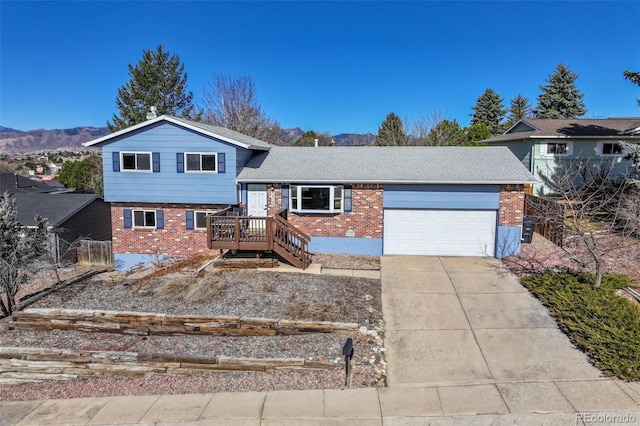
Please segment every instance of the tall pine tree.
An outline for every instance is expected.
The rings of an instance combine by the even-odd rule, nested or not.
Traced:
[[[534,111],[536,118],[551,119],[563,119],[576,118],[584,115],[587,111],[583,101],[584,95],[578,89],[575,84],[578,75],[574,73],[567,67],[560,63],[556,68],[553,74],[546,79],[547,85],[540,86],[542,93],[537,97],[538,104]]]
[[[502,128],[501,124],[507,111],[504,107],[503,101],[498,94],[489,88],[476,100],[476,105],[472,108],[474,111],[470,124],[472,127],[474,124],[483,123],[488,127],[492,135],[496,135],[502,132]]]
[[[407,145],[408,141],[402,121],[395,113],[390,112],[380,126],[374,144],[380,146],[400,146]]]
[[[532,117],[532,107],[529,101],[529,99],[524,97],[520,94],[519,94],[510,101],[510,106],[507,117],[507,120],[504,127],[507,129],[514,125],[519,120]]]
[[[142,59],[134,66],[130,64],[129,69],[130,81],[120,88],[116,100],[116,104],[119,110],[119,115],[113,115],[113,122],[107,122],[108,129],[113,132],[145,121],[147,112],[151,106],[155,106],[159,115],[166,114],[194,119],[200,119],[201,113],[195,112],[192,102],[193,93],[187,90],[187,75],[184,71],[184,67],[177,54],[171,55],[165,51],[161,44],[155,52],[151,49],[144,51]]]
[[[640,72],[634,72],[626,70],[623,73],[626,79],[630,80],[633,83],[639,86],[640,86]],[[637,99],[638,104],[640,107],[640,99]]]

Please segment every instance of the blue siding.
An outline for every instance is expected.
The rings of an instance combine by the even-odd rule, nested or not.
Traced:
[[[219,140],[213,139],[168,123],[160,123],[154,127],[127,135],[103,146],[103,158],[105,201],[112,202],[198,203],[207,204],[237,204],[238,197],[235,179],[237,174],[236,166],[239,162],[246,162],[252,155],[251,151],[240,148]],[[216,152],[225,154],[226,172],[214,174],[200,173],[177,173],[176,152]],[[158,152],[160,156],[160,173],[128,172],[113,172],[113,153],[124,151]]]
[[[312,237],[309,244],[309,251],[317,253],[353,254],[382,256],[383,242],[381,238],[361,238],[339,237]]]
[[[496,244],[495,257],[500,258],[504,258],[519,253],[521,249],[521,240],[522,228],[519,226],[498,226]]]
[[[499,185],[405,185],[391,184],[384,185],[383,202],[383,208],[428,209],[462,209],[485,210],[495,210],[499,208],[500,189]]]
[[[114,253],[114,269],[117,271],[124,271],[129,270],[139,265],[149,265],[163,260],[167,256],[161,255],[158,256],[146,254]]]
[[[238,174],[251,158],[253,153],[249,150],[239,149],[236,152],[236,175]],[[230,167],[227,168],[230,170]],[[229,161],[229,159],[226,160]]]

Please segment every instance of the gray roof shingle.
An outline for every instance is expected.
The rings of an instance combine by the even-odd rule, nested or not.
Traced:
[[[272,147],[270,151],[253,157],[238,175],[239,182],[316,183],[433,183],[477,184],[532,183],[535,179],[518,159],[505,147],[393,147],[376,146],[368,147]]]
[[[10,194],[21,193],[30,193],[35,192],[39,193],[46,192],[54,192],[56,189],[42,182],[35,181],[26,177],[12,173],[0,173],[0,196],[6,192]]]
[[[529,138],[587,138],[591,137],[596,138],[629,138],[640,139],[640,117],[632,117],[628,118],[586,119],[524,119],[520,121],[528,124],[533,127],[533,130],[527,131],[511,132],[489,138],[482,141],[490,143],[524,139]]]
[[[16,208],[18,212],[18,220],[22,226],[36,226],[35,219],[36,215],[46,218],[51,226],[55,228],[59,226],[72,216],[89,204],[100,197],[95,194],[85,194],[63,193],[54,194],[32,193],[18,193],[11,196],[15,201]]]

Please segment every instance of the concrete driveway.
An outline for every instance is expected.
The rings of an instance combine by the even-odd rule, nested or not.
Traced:
[[[410,387],[495,384],[503,383],[505,388],[516,382],[582,381],[602,378],[601,372],[589,364],[585,355],[573,347],[567,338],[557,327],[542,304],[519,283],[516,277],[507,271],[497,259],[479,258],[405,256],[385,256],[381,258],[382,294],[383,310],[387,328],[385,340],[388,365],[388,386],[393,387]]]

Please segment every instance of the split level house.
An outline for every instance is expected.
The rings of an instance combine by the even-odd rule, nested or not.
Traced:
[[[373,255],[406,254],[457,256],[508,256],[520,251],[525,186],[533,183],[534,177],[506,147],[280,147],[225,129],[170,116],[161,116],[89,142],[84,146],[101,147],[104,171],[104,198],[111,206],[114,255],[117,267],[124,268],[169,255],[189,255],[224,248],[266,248],[280,253],[286,239],[291,253],[303,246],[303,251]],[[231,246],[230,234],[247,225],[263,230],[278,241],[261,246],[263,240],[248,232]]]
[[[490,146],[507,146],[537,179],[531,190],[536,195],[545,195],[553,192],[553,186],[568,173],[573,173],[578,163],[585,163],[595,169],[601,167],[612,170],[611,177],[620,177],[624,175],[638,175],[633,163],[629,158],[619,142],[640,143],[640,117],[629,118],[585,119],[521,119],[503,134],[481,141]]]

